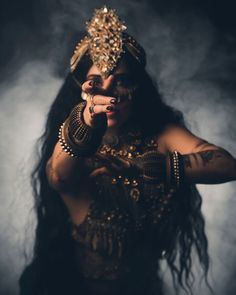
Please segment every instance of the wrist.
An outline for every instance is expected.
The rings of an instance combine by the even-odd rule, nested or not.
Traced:
[[[59,141],[64,151],[73,157],[85,156],[89,156],[95,153],[100,144],[106,128],[105,127],[93,128],[86,124],[83,117],[83,113],[86,106],[86,102],[82,102],[75,106],[69,116],[65,121],[60,128],[59,133]]]
[[[185,180],[183,160],[183,157],[179,152],[175,151],[173,152],[168,154],[166,158],[166,179],[169,187],[173,187],[177,189],[181,187]]]
[[[93,126],[91,116],[88,111],[86,107],[85,108],[82,115],[82,119],[86,125],[92,128]]]
[[[165,183],[167,188],[172,188],[177,189],[181,186],[185,179],[184,174],[183,157],[179,152],[175,151],[166,155],[160,153],[160,152],[152,150],[145,153],[140,157],[137,166],[141,172],[143,180],[150,183],[156,184],[161,183]]]

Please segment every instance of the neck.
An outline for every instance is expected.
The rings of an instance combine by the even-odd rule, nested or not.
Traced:
[[[116,135],[120,135],[121,133],[121,129],[118,127],[110,127],[108,128],[107,129],[105,135],[107,136]]]
[[[139,127],[135,125],[137,124],[133,124],[133,122],[134,121],[130,120],[126,122],[120,126],[114,126],[107,128],[105,135],[109,135],[109,136],[113,135],[115,136],[119,136],[125,133],[130,131],[131,130],[136,129]]]

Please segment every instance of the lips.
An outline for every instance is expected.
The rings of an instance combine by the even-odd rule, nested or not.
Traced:
[[[116,115],[117,115],[118,111],[110,111],[112,112],[108,112],[106,113],[107,117],[112,117]]]

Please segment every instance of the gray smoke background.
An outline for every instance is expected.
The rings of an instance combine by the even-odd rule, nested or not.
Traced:
[[[2,2],[1,14],[0,83],[0,157],[1,161],[0,180],[1,203],[0,208],[0,295],[18,295],[18,280],[27,260],[32,252],[36,220],[33,209],[33,202],[29,176],[36,160],[34,150],[36,139],[42,134],[47,113],[58,91],[69,68],[69,59],[74,47],[85,27],[85,21],[91,17],[94,8],[99,8],[105,4],[116,9],[120,17],[125,21],[129,31],[146,49],[148,61],[148,70],[158,83],[164,99],[170,104],[183,111],[189,128],[197,135],[219,146],[223,147],[236,157],[236,127],[235,123],[236,107],[235,103],[236,87],[236,29],[231,17],[231,7],[227,1],[214,2],[210,1],[128,1],[123,0],[115,1],[58,0],[45,1],[41,0],[35,1],[22,0]],[[209,240],[209,250],[211,258],[210,281],[216,295],[236,295],[236,249],[235,245],[236,237],[235,223],[236,217],[236,182],[216,185],[198,185],[203,197],[203,211],[206,221],[206,229]],[[163,278],[166,284],[166,295],[174,294],[171,278],[163,261]],[[195,294],[209,295],[209,291],[204,285],[196,287]],[[196,262],[195,273],[199,277],[199,267]]]

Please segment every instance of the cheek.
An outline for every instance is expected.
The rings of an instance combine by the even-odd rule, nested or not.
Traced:
[[[130,117],[132,109],[131,110],[131,105],[127,104],[128,105],[124,105],[119,108],[119,113],[118,111],[117,118],[118,120],[123,122],[124,121],[125,121]]]
[[[123,115],[121,114],[127,114],[131,113],[132,107],[132,105],[130,101],[128,102],[124,102],[122,103],[118,106],[119,114]]]
[[[126,107],[125,106],[124,112],[129,116],[131,116],[133,110],[132,105],[132,104],[130,101]]]

